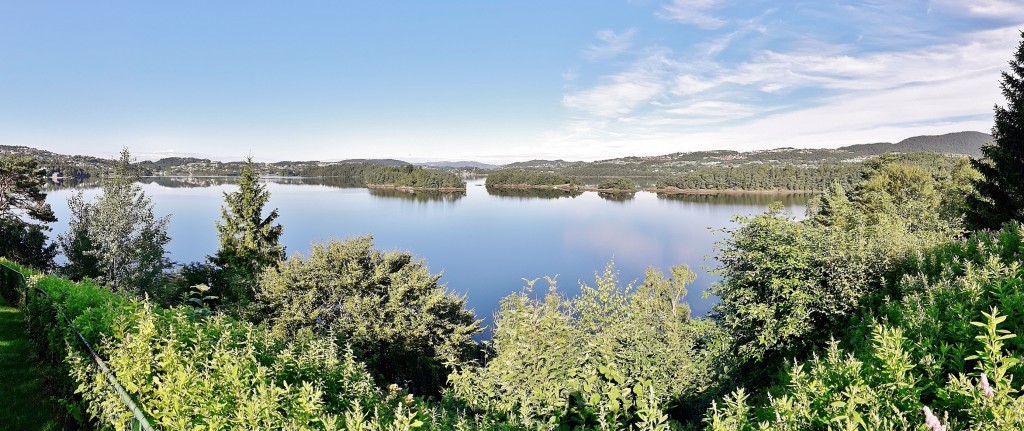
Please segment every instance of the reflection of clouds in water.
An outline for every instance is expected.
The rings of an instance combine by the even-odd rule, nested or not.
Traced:
[[[604,222],[592,223],[574,223],[567,226],[564,235],[567,248],[580,248],[594,251],[599,255],[606,255],[609,260],[613,258],[617,264],[624,264],[631,267],[645,267],[660,261],[665,252],[658,238],[651,238],[648,233],[629,225]]]

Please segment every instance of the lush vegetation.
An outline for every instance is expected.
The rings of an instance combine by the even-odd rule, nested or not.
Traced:
[[[487,177],[485,185],[492,188],[542,187],[561,187],[576,188],[581,186],[582,182],[577,178],[550,172],[520,169],[503,169],[490,172]]]
[[[614,177],[601,182],[597,185],[597,189],[602,190],[625,191],[632,192],[637,190],[637,184],[633,180],[623,177]]]
[[[420,189],[465,189],[465,182],[458,176],[451,172],[406,165],[397,167],[391,166],[375,166],[365,171],[365,182],[370,187],[394,187]]]
[[[475,356],[476,344],[471,338],[480,332],[479,323],[465,307],[465,299],[454,295],[437,283],[441,275],[430,274],[422,261],[416,261],[407,253],[374,250],[372,238],[364,237],[340,242],[336,241],[314,246],[309,257],[294,256],[276,268],[270,268],[263,274],[257,293],[258,319],[265,321],[275,334],[291,336],[313,333],[322,336],[337,335],[351,346],[382,384],[396,383],[422,394],[438,394],[445,383],[450,364],[463,362]]]

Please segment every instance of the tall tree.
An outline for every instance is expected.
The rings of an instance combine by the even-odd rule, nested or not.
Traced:
[[[45,232],[51,230],[46,224],[57,220],[49,204],[45,202],[46,194],[41,191],[44,181],[42,171],[34,159],[27,157],[13,155],[0,157],[0,256],[5,256],[26,265],[47,269],[51,266],[56,250],[55,244],[48,244]]]
[[[278,210],[274,209],[267,216],[263,218],[263,208],[269,200],[270,195],[265,186],[261,184],[251,156],[245,162],[241,171],[237,191],[224,194],[225,204],[222,208],[222,220],[216,223],[220,245],[218,252],[211,260],[223,268],[230,288],[218,293],[227,297],[227,301],[236,300],[247,301],[251,299],[258,275],[267,267],[275,267],[285,257],[285,249],[279,242],[284,227],[274,223],[278,216]]]
[[[124,148],[112,174],[104,179],[101,194],[94,203],[86,202],[80,192],[68,199],[73,214],[69,224],[70,230],[60,237],[61,249],[68,258],[67,273],[79,271],[79,275],[98,275],[99,280],[117,290],[138,293],[154,293],[159,287],[159,282],[165,269],[169,268],[170,262],[166,257],[165,246],[170,240],[167,234],[168,216],[158,218],[154,215],[152,200],[144,194],[137,182],[138,174],[133,168],[130,153]]]
[[[1024,220],[1024,40],[1022,40],[1013,59],[1009,62],[1010,72],[1002,72],[1001,90],[1007,102],[1005,107],[995,106],[995,124],[992,130],[993,142],[982,147],[983,159],[973,160],[972,164],[983,176],[974,184],[979,195],[971,197],[968,218],[969,224],[976,228],[997,228],[1003,223],[1010,220]]]

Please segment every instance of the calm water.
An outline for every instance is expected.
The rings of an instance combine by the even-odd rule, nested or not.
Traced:
[[[520,192],[502,196],[489,194],[481,180],[470,180],[466,194],[407,193],[353,188],[340,179],[328,182],[293,179],[269,179],[270,208],[279,208],[284,231],[282,240],[290,254],[310,252],[310,243],[373,234],[378,248],[406,250],[425,261],[432,272],[443,272],[443,280],[451,290],[465,294],[479,317],[489,320],[502,297],[523,287],[525,279],[557,275],[559,290],[571,295],[578,291],[580,282],[593,284],[594,275],[613,259],[622,282],[641,279],[648,265],[666,271],[676,264],[687,264],[699,275],[686,296],[696,316],[706,313],[714,302],[701,296],[715,278],[707,272],[715,263],[705,258],[713,254],[713,244],[724,236],[711,230],[732,226],[732,215],[762,213],[772,201],[783,201],[792,215],[802,215],[808,196],[687,196],[667,197],[641,192],[628,199],[589,192],[579,194]],[[171,215],[169,257],[176,262],[196,261],[214,253],[218,245],[214,223],[219,218],[223,192],[236,190],[226,179],[178,180],[160,179],[143,182],[143,191],[153,199],[157,215]],[[52,190],[47,199],[59,217],[53,235],[66,231],[69,214],[66,201],[72,189]],[[89,187],[85,195],[94,197],[100,190]]]

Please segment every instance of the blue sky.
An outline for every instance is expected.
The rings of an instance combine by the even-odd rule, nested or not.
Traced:
[[[783,147],[832,147],[965,130],[990,131],[992,106],[1002,102],[998,77],[1020,42],[1024,21],[1024,2],[1007,0],[843,1],[680,0],[312,2],[210,1],[142,2],[40,2],[0,2],[0,144],[32,146],[58,152],[110,156],[126,145],[140,158],[193,155],[233,161],[249,154],[264,161],[393,157],[414,161],[468,159],[500,163],[541,157],[585,160],[713,149],[747,150]]]

